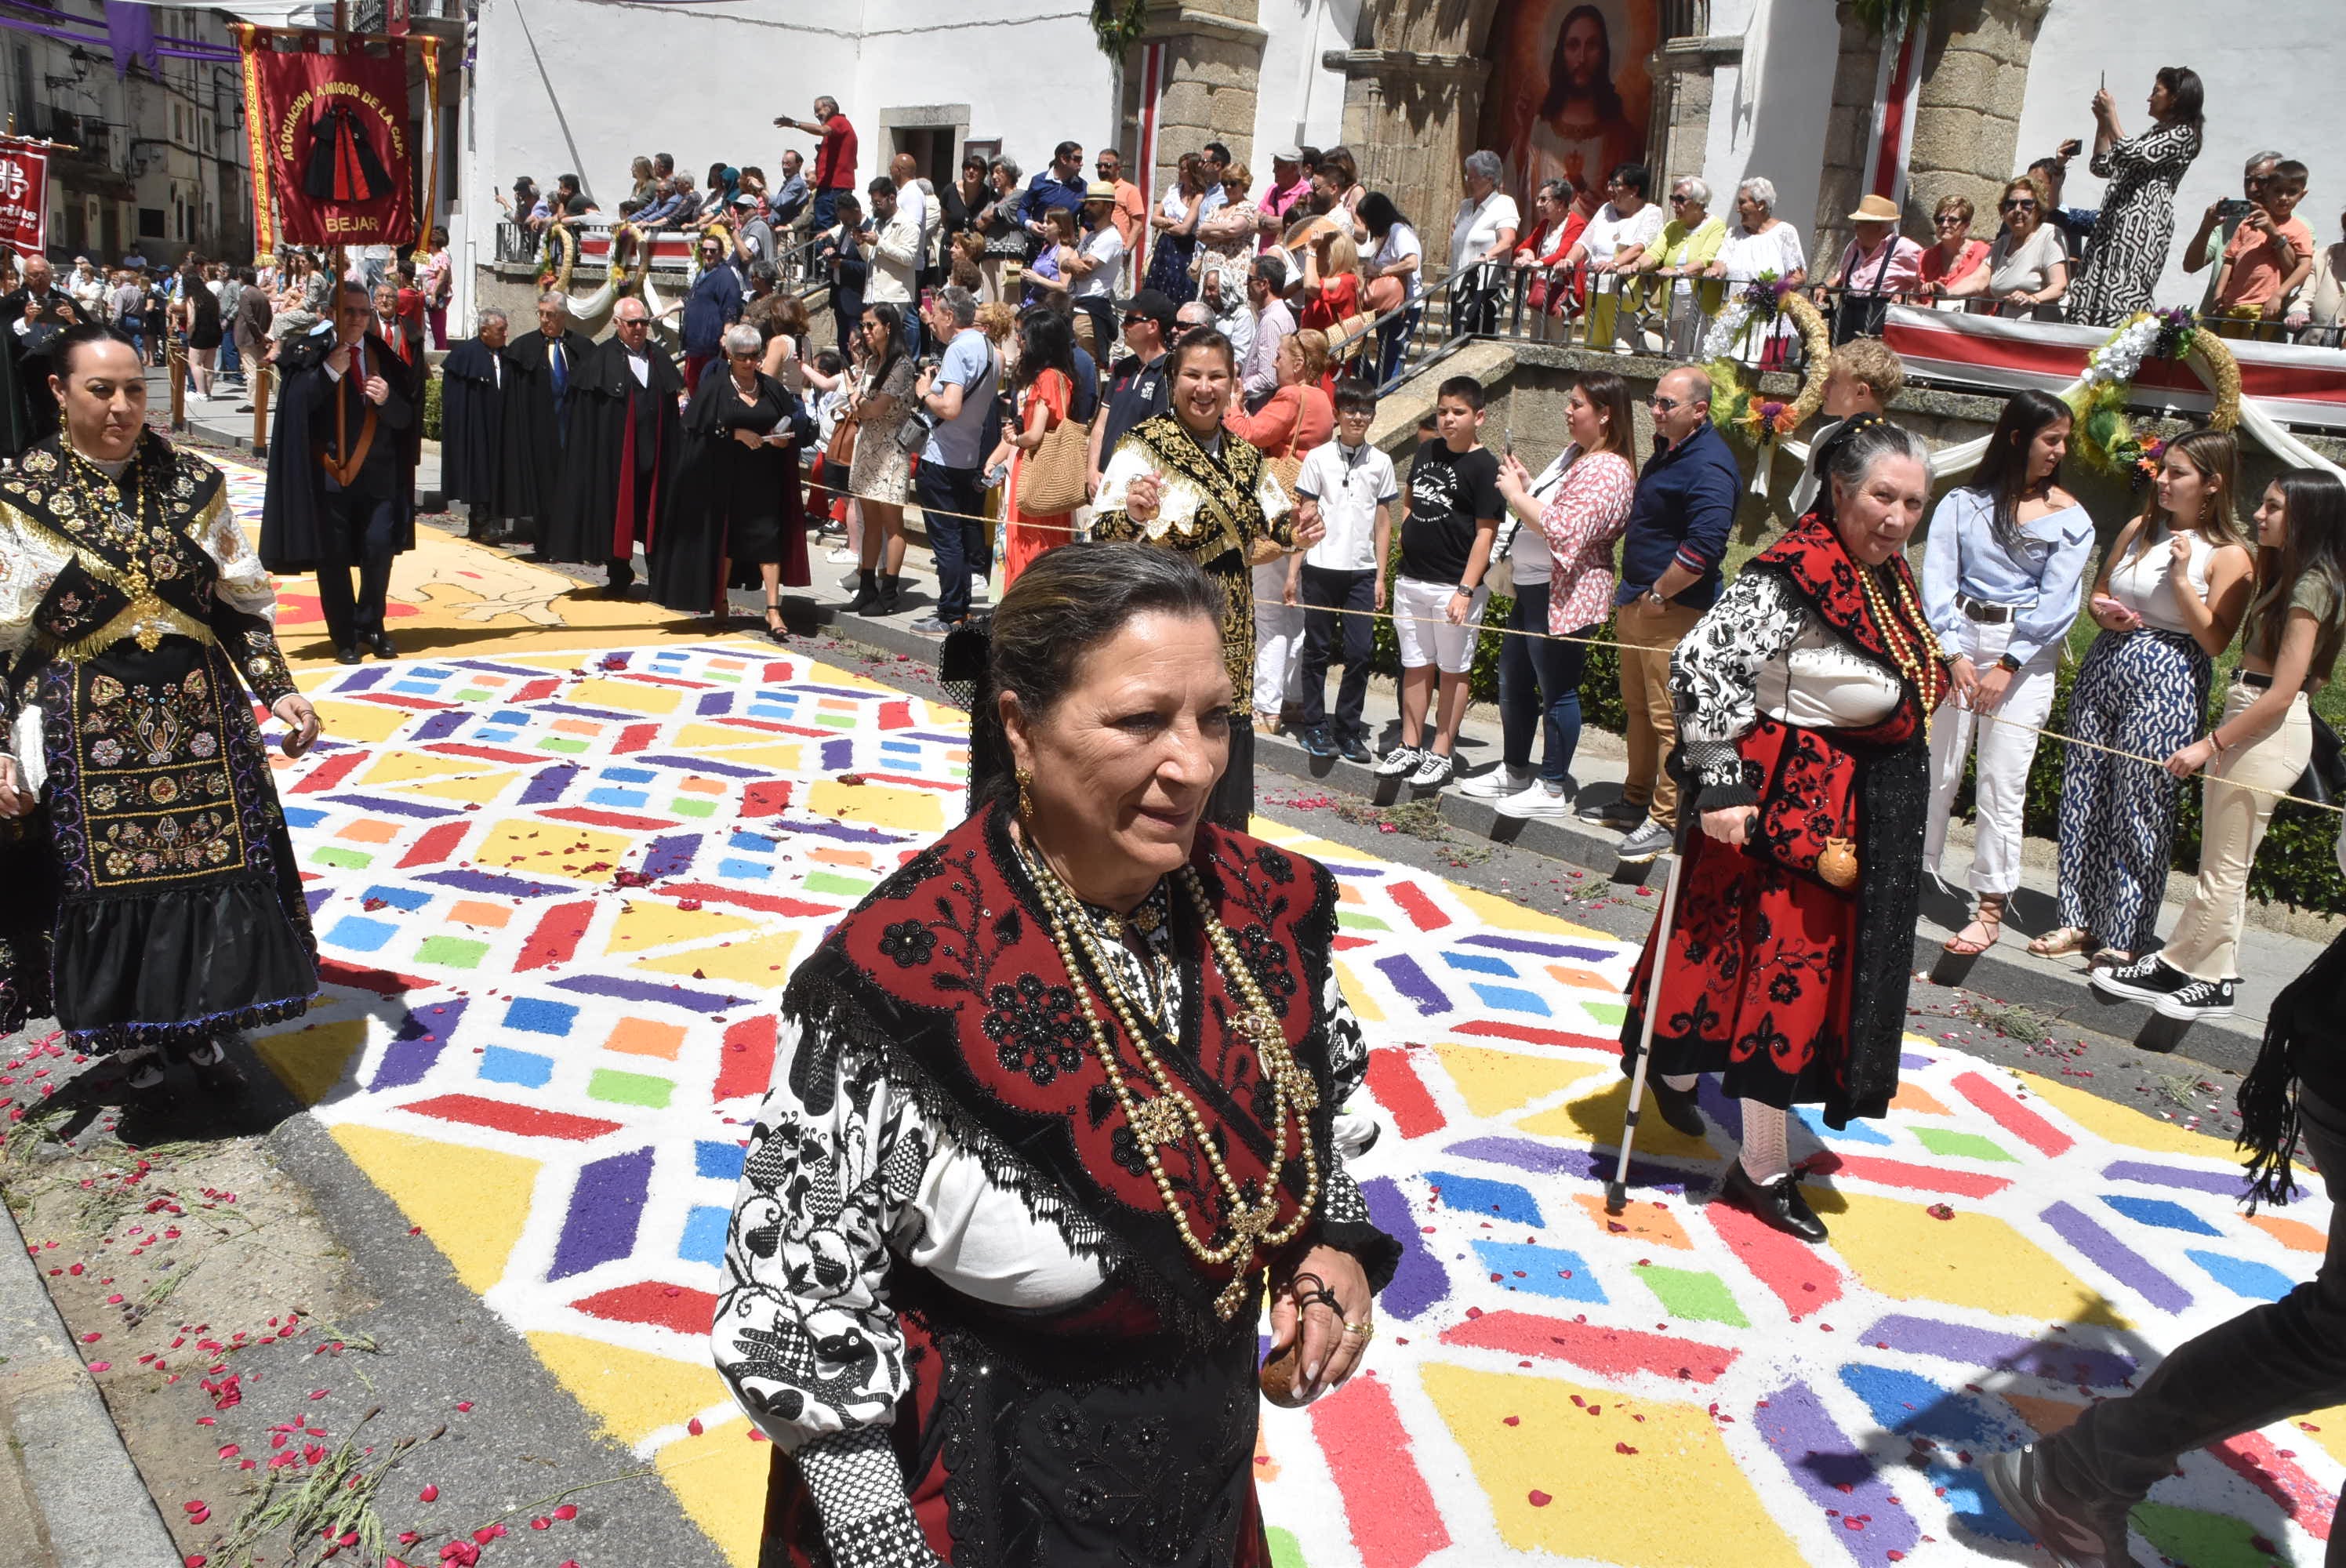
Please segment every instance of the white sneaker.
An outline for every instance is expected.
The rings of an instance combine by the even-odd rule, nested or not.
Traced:
[[[1536,781],[1534,770],[1528,768],[1518,769],[1503,763],[1466,781],[1459,789],[1460,796],[1468,798],[1497,800],[1516,795]]]
[[[1499,815],[1513,819],[1562,819],[1572,815],[1572,797],[1560,786],[1553,786],[1535,778],[1527,788],[1497,802],[1494,809]]]
[[[830,564],[838,565],[855,564],[861,560],[858,552],[843,548],[835,548],[830,552],[827,557]]]
[[[1398,744],[1379,759],[1372,771],[1379,777],[1395,777],[1413,773],[1421,765],[1426,754],[1418,747]]]
[[[1449,782],[1454,773],[1454,759],[1448,755],[1429,750],[1423,752],[1419,767],[1409,776],[1409,784],[1414,789],[1439,789]]]

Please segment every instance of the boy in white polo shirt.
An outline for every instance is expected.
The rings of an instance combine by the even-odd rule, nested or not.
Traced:
[[[1285,602],[1307,606],[1300,677],[1302,691],[1298,738],[1310,755],[1372,762],[1362,716],[1373,641],[1374,612],[1385,608],[1393,504],[1398,494],[1394,467],[1389,456],[1366,443],[1377,403],[1373,392],[1358,382],[1345,382],[1336,392],[1337,436],[1306,454],[1296,483],[1300,521],[1316,514],[1325,524],[1325,535],[1306,553],[1290,556]],[[1324,712],[1325,685],[1332,647],[1340,637],[1344,671],[1331,724]]]
[[[1437,438],[1423,443],[1413,458],[1408,509],[1402,530],[1401,573],[1394,592],[1395,629],[1402,663],[1400,740],[1375,766],[1379,775],[1404,777],[1416,789],[1439,789],[1453,777],[1454,739],[1467,704],[1470,675],[1489,591],[1483,582],[1504,504],[1497,486],[1499,461],[1476,439],[1484,416],[1484,390],[1473,376],[1454,376],[1440,384],[1436,407]]]

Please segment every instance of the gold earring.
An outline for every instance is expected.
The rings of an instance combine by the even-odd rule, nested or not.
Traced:
[[[1015,772],[1018,813],[1022,821],[1031,820],[1034,814],[1034,805],[1030,791],[1033,776],[1031,770],[1021,767]]]

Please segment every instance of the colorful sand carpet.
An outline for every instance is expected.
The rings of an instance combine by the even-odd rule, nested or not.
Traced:
[[[1812,1251],[1703,1199],[1732,1140],[1733,1107],[1708,1102],[1722,1134],[1690,1141],[1648,1122],[1634,1204],[1617,1220],[1600,1203],[1626,1097],[1613,1045],[1630,952],[1596,932],[1267,823],[1268,836],[1328,860],[1341,879],[1343,984],[1375,1044],[1368,1093],[1385,1135],[1357,1166],[1381,1222],[1409,1243],[1365,1376],[1306,1412],[1267,1411],[1258,1465],[1280,1562],[1333,1568],[1574,1560],[1643,1565],[1943,1563],[2027,1552],[1964,1461],[2060,1426],[2170,1345],[2311,1273],[2323,1247],[2326,1204],[2243,1218],[2227,1147],[2070,1087],[1989,1067],[1916,1037],[1891,1118],[1802,1141],[1833,1243]],[[307,675],[334,743],[280,772],[332,984],[317,1013],[258,1045],[356,1162],[614,1434],[656,1461],[680,1502],[739,1563],[751,1563],[766,1458],[709,1367],[704,1336],[744,1130],[773,1067],[772,998],[796,954],[957,812],[964,756],[960,715],[810,659],[745,642],[654,641],[652,610],[566,598],[552,575],[440,537],[402,564],[420,658]],[[2137,1521],[2157,1551],[2206,1568],[2317,1560],[2346,1459],[2346,1409],[2191,1455]]]

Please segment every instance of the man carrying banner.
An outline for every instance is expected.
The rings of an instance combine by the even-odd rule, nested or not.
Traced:
[[[606,563],[609,573],[606,597],[626,599],[635,579],[633,555],[639,546],[648,551],[661,501],[681,457],[682,431],[678,402],[684,381],[669,355],[649,344],[649,316],[643,300],[630,295],[614,306],[615,336],[594,348],[573,384],[574,406],[561,494],[551,528],[542,535],[541,556],[557,562]]]
[[[392,557],[413,546],[413,480],[418,401],[413,372],[371,326],[373,310],[363,285],[347,281],[337,290],[335,319],[280,345],[278,361],[282,387],[270,453],[260,547],[263,563],[273,574],[317,573],[320,606],[341,664],[359,664],[362,647],[387,660],[397,652],[383,625]],[[355,598],[349,572],[354,565],[360,575]]]

